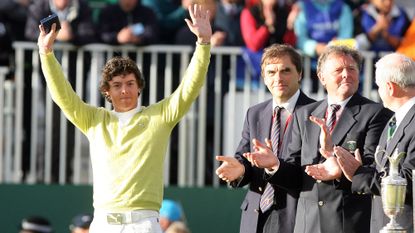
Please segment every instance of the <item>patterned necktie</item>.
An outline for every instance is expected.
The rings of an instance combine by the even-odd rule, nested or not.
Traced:
[[[281,112],[283,108],[283,107],[276,106],[274,110],[274,114],[275,118],[272,126],[271,133],[272,131],[271,139],[273,152],[275,156],[278,156],[278,153],[280,145],[280,139],[281,121]]]
[[[388,143],[389,141],[392,137],[396,129],[396,118],[394,115],[390,120],[388,124],[387,139]]]
[[[339,110],[341,106],[336,104],[331,104],[330,107],[329,113],[329,117],[327,122],[327,126],[329,130],[330,134],[332,132],[335,126],[336,122],[336,114],[338,110]]]
[[[276,157],[278,157],[280,147],[281,131],[281,110],[284,108],[276,106],[274,110],[274,116],[275,116],[271,131],[271,139],[273,152]],[[260,208],[263,213],[269,209],[272,206],[274,198],[274,190],[272,186],[268,183],[267,184],[263,194],[262,195],[260,201]]]

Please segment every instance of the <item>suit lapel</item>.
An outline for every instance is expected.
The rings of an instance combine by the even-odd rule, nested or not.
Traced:
[[[307,135],[320,135],[321,131],[319,126],[316,124],[312,122],[307,118],[308,119],[303,119],[304,121],[304,125],[306,126],[306,130],[305,131]],[[328,105],[327,104],[327,100],[323,100],[325,101],[321,101],[319,105],[315,108],[315,110],[311,112],[311,115],[320,118],[324,118],[325,116],[326,110]],[[311,146],[310,150],[308,151],[319,151],[320,144],[319,143],[319,136],[313,136],[309,137],[307,136],[304,138],[308,138],[311,140],[307,144]],[[317,158],[313,156],[312,155],[309,159],[313,160],[312,161],[308,161],[306,162],[313,163],[318,163],[320,158],[319,153],[317,153]]]
[[[264,141],[265,138],[270,138],[270,134],[272,121],[272,102],[272,98],[265,107],[262,112],[258,122],[257,123],[257,133],[258,137],[257,139],[264,143]]]
[[[313,100],[308,98],[305,94],[300,91],[300,94],[293,111],[290,117],[291,118],[287,127],[286,128],[285,132],[291,132],[292,124],[292,117],[293,117],[296,110],[300,107],[308,104],[313,102]],[[285,133],[284,136],[284,142],[283,147],[287,142],[289,140],[285,140],[286,138],[287,133]]]
[[[355,103],[359,100],[358,95],[354,95],[349,101],[344,108],[339,120],[338,121],[332,133],[332,140],[335,145],[340,145],[341,140],[344,138],[356,122],[355,116],[361,111],[361,106]]]
[[[394,151],[398,144],[405,135],[405,133],[406,129],[413,119],[415,114],[415,105],[411,107],[411,108],[405,116],[404,118],[397,128],[395,133],[391,139],[390,140],[386,148],[386,153],[388,156],[392,155]],[[386,165],[386,158],[382,158],[382,165]]]
[[[386,126],[383,131],[379,140],[378,147],[379,145],[379,150],[384,150],[386,151],[387,135],[387,126]],[[380,164],[377,163],[379,162],[376,162],[377,168],[378,171],[382,171],[382,169],[386,163],[387,157],[385,156],[386,152],[385,152],[383,153],[378,154],[380,155],[375,154],[375,159],[379,159],[377,156],[381,156],[380,159]],[[379,160],[375,160],[377,161]]]
[[[265,143],[265,138],[270,138],[270,134],[272,121],[272,117],[273,111],[272,106],[273,102],[271,98],[268,102],[259,114],[260,114],[259,120],[258,120],[256,129],[257,133],[257,138],[255,138],[261,142],[261,143]],[[265,174],[265,170],[257,168],[255,168],[260,170],[258,171],[262,174],[261,176],[262,178]],[[259,186],[265,187],[266,183],[264,179],[260,179],[262,184]]]
[[[315,102],[313,99],[311,99],[305,95],[301,90],[300,93],[300,94],[295,106],[294,110],[293,114],[294,113],[296,109],[302,106],[306,105],[310,103]]]

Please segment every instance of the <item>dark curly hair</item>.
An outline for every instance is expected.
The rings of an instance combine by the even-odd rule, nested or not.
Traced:
[[[131,59],[127,57],[122,57],[116,56],[118,57],[114,57],[107,61],[102,71],[102,78],[100,84],[99,90],[106,100],[112,103],[111,99],[105,94],[109,89],[109,82],[114,78],[112,77],[123,75],[134,74],[135,78],[136,78],[137,84],[140,90],[143,90],[145,86],[145,81],[140,70],[135,62]]]

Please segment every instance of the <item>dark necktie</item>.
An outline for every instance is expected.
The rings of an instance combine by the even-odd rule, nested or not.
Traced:
[[[336,114],[338,110],[339,110],[341,106],[336,104],[331,104],[329,109],[328,116],[329,117],[327,122],[327,126],[329,130],[330,134],[332,132],[335,126],[336,122]]]
[[[271,131],[271,137],[272,147],[274,155],[278,158],[279,150],[280,150],[281,128],[281,110],[284,108],[276,106],[274,110],[274,116],[275,116]],[[272,206],[274,198],[274,190],[272,186],[268,182],[267,184],[263,194],[262,195],[260,201],[260,208],[263,213],[266,211]]]
[[[396,118],[397,117],[393,116],[388,123],[387,139],[388,143],[389,141],[392,137],[396,129]]]

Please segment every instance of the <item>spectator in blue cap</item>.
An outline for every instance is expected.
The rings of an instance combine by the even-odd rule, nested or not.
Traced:
[[[76,215],[72,220],[72,222],[69,227],[69,228],[71,231],[71,233],[88,233],[89,231],[90,225],[93,219],[93,216],[89,214],[78,214],[80,215]]]
[[[169,227],[171,223],[178,221],[181,221],[183,216],[181,207],[178,203],[174,201],[169,199],[165,199],[164,201],[163,199],[162,205],[160,211],[160,224],[163,231],[164,232]]]

